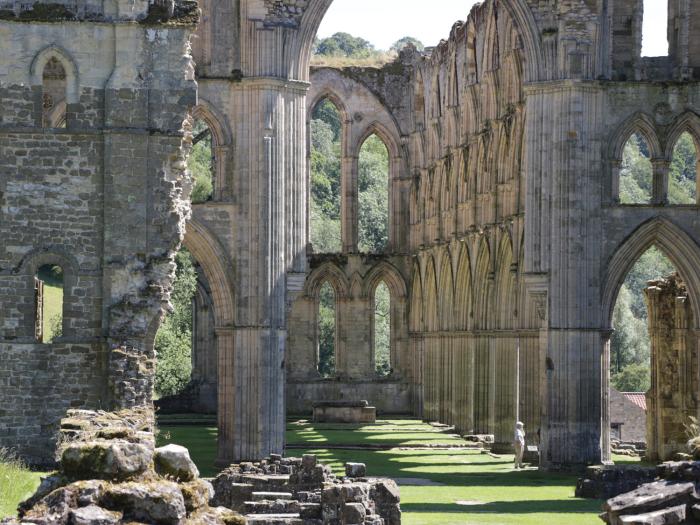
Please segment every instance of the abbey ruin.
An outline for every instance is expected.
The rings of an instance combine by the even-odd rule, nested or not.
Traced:
[[[668,202],[668,175],[675,143],[686,132],[700,149],[700,3],[687,0],[668,0],[669,57],[641,57],[643,0],[485,0],[452,27],[449,37],[427,54],[408,48],[383,68],[310,68],[311,48],[320,23],[332,0],[200,0],[103,0],[0,0],[0,419],[0,446],[17,447],[30,462],[51,460],[58,424],[68,409],[121,409],[152,403],[155,334],[168,303],[176,254],[182,242],[202,269],[196,300],[195,374],[200,388],[189,401],[217,411],[219,465],[284,453],[285,414],[309,413],[314,400],[366,399],[383,413],[412,415],[454,426],[462,434],[493,434],[496,448],[509,449],[516,419],[540,436],[542,469],[575,468],[609,460],[609,368],[613,310],[620,286],[636,259],[654,244],[675,264],[684,283],[664,281],[646,291],[652,312],[653,383],[650,400],[660,422],[652,427],[653,449],[663,459],[678,443],[683,417],[699,414],[700,207]],[[324,98],[333,101],[342,116],[342,248],[336,253],[315,253],[309,242],[309,127],[312,111]],[[378,136],[389,151],[389,240],[384,253],[362,253],[358,244],[358,154],[370,134]],[[625,204],[619,198],[623,148],[633,134],[644,137],[653,167],[653,191],[647,203]],[[37,322],[37,270],[47,264],[61,266],[64,276],[62,336],[44,344]],[[203,204],[190,205],[191,179],[185,167],[195,121],[203,121],[211,132],[214,160],[214,198]],[[318,374],[318,308],[321,286],[331,284],[337,301],[336,371],[330,380]],[[375,289],[384,282],[391,293],[391,372],[386,378],[375,373],[372,319]]]

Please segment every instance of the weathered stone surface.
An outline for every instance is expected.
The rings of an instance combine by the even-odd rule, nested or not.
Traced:
[[[156,472],[163,476],[167,476],[182,481],[190,481],[199,477],[199,472],[196,466],[190,457],[187,448],[173,444],[168,445],[155,449],[154,461]]]
[[[672,525],[685,523],[686,517],[686,504],[638,515],[633,515],[621,516],[618,523],[621,525]]]
[[[645,467],[623,465],[619,466],[594,466],[586,468],[586,475],[578,480],[575,493],[576,497],[596,499],[608,499],[633,490],[646,483],[654,481],[657,476],[657,469],[653,467]]]
[[[633,491],[629,492],[608,500],[604,505],[603,509],[608,512],[629,514],[633,512],[638,513],[642,512],[662,506],[671,506],[676,502],[689,500],[691,495],[695,495],[695,487],[694,483],[688,482],[676,482],[663,480],[646,484]]]
[[[241,525],[246,521],[231,509],[211,508],[209,502],[213,495],[211,483],[198,477],[186,482],[177,482],[158,475],[150,463],[145,471],[137,473],[131,468],[127,477],[112,476],[108,479],[98,479],[71,481],[76,476],[66,474],[65,467],[76,470],[75,463],[81,466],[81,473],[90,472],[104,474],[106,465],[112,465],[104,458],[111,450],[110,445],[123,446],[125,437],[138,442],[130,444],[153,451],[154,436],[143,429],[133,433],[138,421],[142,421],[143,410],[121,411],[120,416],[104,413],[98,419],[102,422],[97,432],[104,438],[94,442],[96,435],[92,426],[77,423],[75,419],[95,422],[94,414],[71,414],[63,428],[80,431],[70,436],[74,441],[60,447],[69,456],[83,444],[90,453],[79,453],[80,461],[61,462],[61,469],[56,475],[46,479],[36,494],[21,506],[21,516],[24,521],[38,525],[104,525],[135,522],[152,524]],[[95,465],[89,465],[90,456]],[[95,449],[96,442],[103,446]],[[125,447],[121,452],[133,450]]]
[[[150,467],[153,459],[153,449],[146,445],[117,441],[96,441],[84,443],[76,443],[66,446],[61,457],[61,468],[68,477],[75,479],[128,479],[143,473]]]
[[[349,462],[345,464],[345,470],[346,476],[353,478],[365,477],[367,474],[367,469],[365,463],[353,463]]]
[[[88,506],[72,510],[70,514],[70,523],[73,525],[115,525],[119,523],[122,517],[121,512],[111,512],[94,505]]]
[[[401,521],[400,496],[399,488],[395,481],[388,479],[371,484],[370,495],[376,506],[376,512],[384,521],[384,525],[400,525]]]

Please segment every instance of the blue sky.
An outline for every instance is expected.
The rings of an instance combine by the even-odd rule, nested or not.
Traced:
[[[428,46],[436,45],[442,38],[447,38],[453,22],[466,19],[472,5],[478,2],[470,0],[334,0],[319,30],[319,38],[327,37],[339,31],[347,32],[370,41],[379,49],[388,49],[395,41],[404,36],[413,36]],[[645,0],[645,34],[643,56],[667,55],[666,33],[667,2],[663,0]]]

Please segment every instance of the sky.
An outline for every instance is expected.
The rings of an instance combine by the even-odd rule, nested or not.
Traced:
[[[394,42],[405,36],[413,36],[428,46],[437,45],[441,39],[446,39],[454,22],[458,20],[465,20],[472,6],[478,2],[470,0],[334,0],[321,25],[318,35],[322,39],[338,32],[346,32],[366,39],[378,49],[389,49]],[[662,0],[644,0],[645,6],[643,56],[659,56],[667,54],[666,32],[667,2]]]

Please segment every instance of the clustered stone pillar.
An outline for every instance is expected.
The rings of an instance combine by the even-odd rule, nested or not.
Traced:
[[[686,429],[691,422],[690,417],[698,415],[698,339],[692,324],[692,311],[685,285],[676,274],[668,278],[649,282],[645,294],[648,311],[649,334],[651,341],[651,387],[647,394],[647,455],[651,460],[660,461],[671,459],[676,452],[686,452]]]

